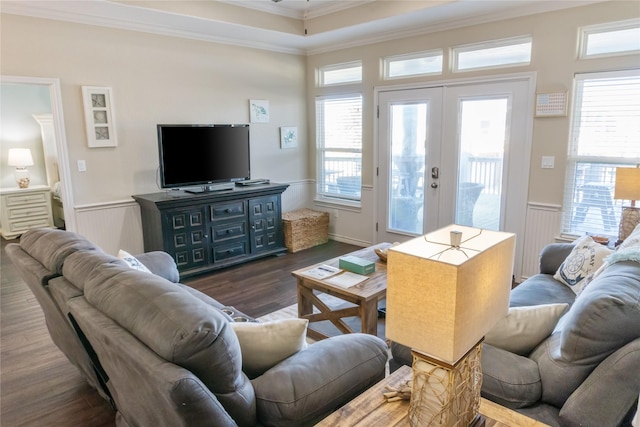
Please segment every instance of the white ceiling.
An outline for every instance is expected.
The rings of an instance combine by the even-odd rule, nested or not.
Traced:
[[[168,2],[141,0],[1,0],[0,12],[147,32],[298,54],[312,54],[453,28],[595,3],[604,0],[427,0],[308,0],[283,0],[276,2],[269,0],[175,0]],[[308,27],[313,29],[305,35]]]

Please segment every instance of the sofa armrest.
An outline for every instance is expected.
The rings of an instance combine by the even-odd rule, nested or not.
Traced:
[[[560,419],[563,426],[618,426],[636,402],[640,388],[640,337],[615,352],[605,359],[569,397],[560,411]]]
[[[311,425],[346,403],[383,378],[385,374],[385,367],[388,357],[385,341],[371,335],[356,333],[334,337],[320,341],[286,359],[252,381],[256,395],[258,422],[266,426],[298,426]]]
[[[540,262],[539,266],[541,274],[555,274],[562,263],[574,248],[574,244],[570,243],[553,243],[545,246],[540,253]]]
[[[482,355],[482,366],[483,376],[481,393],[483,397],[507,407],[513,409],[529,406],[539,401],[542,395],[542,384],[537,363],[530,359],[487,344],[483,344]]]
[[[153,273],[174,283],[178,283],[180,279],[176,263],[172,256],[165,252],[161,251],[152,251],[134,256]]]

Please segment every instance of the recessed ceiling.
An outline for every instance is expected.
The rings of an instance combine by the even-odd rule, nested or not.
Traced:
[[[312,54],[470,25],[596,3],[604,0],[580,0],[564,1],[550,0],[408,0],[282,0],[278,2],[271,0],[184,0],[164,1],[142,0],[36,0],[30,1],[2,0],[2,13],[14,14],[83,23],[237,45],[288,53]]]

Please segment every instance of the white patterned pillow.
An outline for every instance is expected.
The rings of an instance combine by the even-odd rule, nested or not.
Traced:
[[[640,224],[638,224],[635,228],[624,240],[618,247],[618,250],[625,249],[631,247],[640,246]]]
[[[580,294],[587,282],[583,280],[590,274],[596,272],[603,264],[603,259],[613,252],[605,246],[596,242],[589,236],[585,236],[575,241],[575,246],[572,251],[562,263],[553,277],[555,279],[568,286],[578,295]]]
[[[128,265],[132,268],[143,272],[152,273],[144,264],[142,264],[139,260],[129,253],[123,250],[119,250],[118,254],[118,258],[124,261]]]

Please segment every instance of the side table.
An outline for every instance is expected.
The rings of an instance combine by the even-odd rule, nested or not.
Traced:
[[[315,427],[369,427],[373,426],[404,427],[409,427],[408,416],[409,401],[386,402],[383,395],[386,386],[397,388],[413,377],[411,367],[403,366],[387,377],[321,421]],[[483,398],[480,404],[480,412],[485,418],[485,427],[543,427],[547,425]]]

